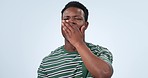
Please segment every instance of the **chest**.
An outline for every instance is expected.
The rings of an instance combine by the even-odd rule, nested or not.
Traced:
[[[75,77],[80,76],[81,78],[82,74],[82,67],[83,69],[82,65],[83,63],[81,59],[80,55],[76,54],[61,54],[57,55],[54,55],[50,56],[50,57],[46,63],[46,72],[48,77]]]

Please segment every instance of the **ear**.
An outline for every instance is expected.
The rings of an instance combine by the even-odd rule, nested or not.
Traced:
[[[88,28],[89,22],[86,22],[85,25],[85,30]]]

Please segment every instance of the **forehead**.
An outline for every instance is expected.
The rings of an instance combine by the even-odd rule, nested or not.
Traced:
[[[63,13],[63,16],[84,16],[84,14],[83,10],[80,9],[75,7],[71,7],[67,8]]]

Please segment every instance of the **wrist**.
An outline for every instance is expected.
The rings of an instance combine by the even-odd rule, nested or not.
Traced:
[[[75,48],[79,48],[86,45],[86,43],[84,42],[78,42],[73,45]]]

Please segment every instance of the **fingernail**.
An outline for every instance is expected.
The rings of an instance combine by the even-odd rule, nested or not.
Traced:
[[[65,22],[65,20],[62,20],[62,22]]]
[[[65,26],[64,28],[63,26],[63,30],[66,30]]]
[[[61,28],[64,30],[65,30],[65,28]]]
[[[67,19],[66,22],[69,22]]]

